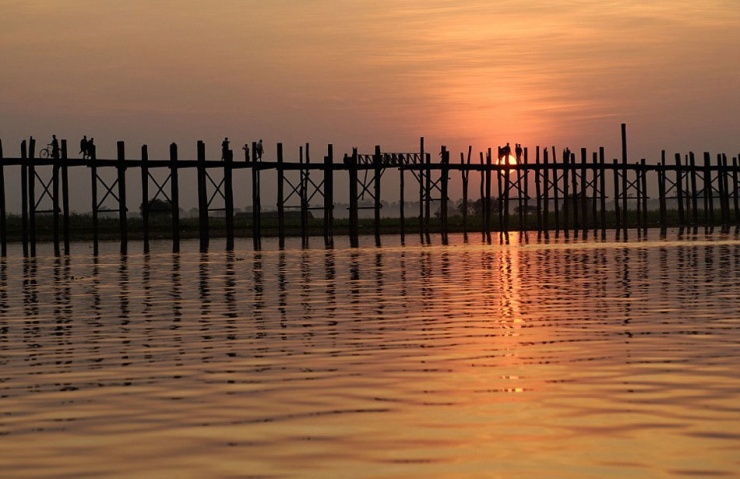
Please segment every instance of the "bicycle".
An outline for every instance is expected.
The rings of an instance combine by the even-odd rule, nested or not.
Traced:
[[[48,144],[44,149],[40,150],[39,155],[40,158],[43,159],[53,158],[53,148],[52,144]]]

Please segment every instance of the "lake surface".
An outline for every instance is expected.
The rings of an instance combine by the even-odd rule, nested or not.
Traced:
[[[307,250],[294,243],[281,252],[270,239],[255,253],[249,240],[240,241],[231,255],[213,243],[210,254],[197,253],[197,241],[183,243],[182,254],[169,253],[170,243],[154,243],[151,254],[118,255],[116,243],[104,244],[97,258],[88,243],[74,243],[71,257],[54,258],[50,245],[41,245],[39,258],[23,260],[17,244],[0,264],[0,476],[12,478],[418,478],[583,478],[736,477],[740,476],[740,236],[736,233],[667,231],[638,236],[583,239],[510,235],[507,242],[452,236],[449,245],[406,243],[384,236],[383,247],[350,248],[340,239],[336,248],[325,250],[318,239]]]

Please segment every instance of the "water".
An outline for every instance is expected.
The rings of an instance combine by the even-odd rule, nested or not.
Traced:
[[[510,236],[508,245],[453,236],[450,245],[399,245],[387,237],[382,248],[299,249],[295,244],[280,252],[269,240],[263,252],[252,252],[248,241],[237,244],[237,252],[198,254],[196,242],[185,243],[181,254],[168,253],[169,243],[156,243],[152,254],[117,255],[116,244],[104,245],[103,254],[94,258],[88,244],[75,244],[73,256],[56,259],[42,245],[38,259],[23,260],[14,248],[0,266],[0,474],[11,478],[173,478],[277,478],[300,477],[373,478],[512,478],[737,477],[740,473],[740,309],[740,237],[735,233],[685,234],[669,230],[668,235],[584,240]]]

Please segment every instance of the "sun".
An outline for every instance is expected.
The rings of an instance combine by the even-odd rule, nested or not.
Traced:
[[[498,160],[498,164],[507,165],[516,165],[517,163],[516,157],[513,155],[509,154],[509,155],[505,157]]]

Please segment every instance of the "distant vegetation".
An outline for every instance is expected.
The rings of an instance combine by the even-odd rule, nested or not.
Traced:
[[[470,201],[466,224],[463,220],[462,212],[456,205],[454,214],[450,209],[447,228],[448,232],[481,232],[483,227],[480,200]],[[150,206],[150,220],[149,224],[150,238],[171,238],[171,206],[165,203]],[[75,240],[89,240],[93,238],[92,215],[75,213],[69,217],[71,237]],[[104,239],[117,239],[119,235],[119,221],[116,213],[104,213],[98,217],[99,238]],[[536,212],[529,208],[523,216],[523,223],[519,225],[519,213],[510,213],[508,224],[510,231],[537,229]],[[50,241],[53,237],[53,218],[50,213],[36,214],[36,237],[38,241]],[[234,229],[236,237],[252,237],[252,221],[251,214],[240,213],[234,217]],[[12,241],[22,241],[22,216],[15,214],[7,216],[7,240]],[[198,218],[183,215],[180,219],[181,238],[197,238],[199,234]],[[263,212],[261,218],[262,236],[278,236],[278,220],[274,212]],[[209,237],[222,237],[226,235],[225,217],[221,216],[209,218]],[[143,221],[140,215],[127,218],[129,240],[143,237]],[[294,213],[286,215],[285,223],[286,236],[301,236],[300,217]],[[381,218],[380,227],[382,234],[399,233],[401,226],[400,218]],[[417,215],[405,217],[405,230],[407,234],[419,233],[422,223]],[[309,218],[308,227],[310,235],[323,235],[323,217],[319,217]],[[334,235],[346,235],[349,231],[349,220],[345,218],[334,218]],[[359,222],[360,234],[372,234],[374,230],[374,218],[363,217]],[[497,203],[491,209],[491,231],[502,230],[498,215]],[[440,232],[442,227],[438,210],[430,219],[429,229],[431,233]],[[660,219],[658,210],[652,210],[648,212],[647,227],[660,227]],[[667,226],[680,226],[678,212],[669,209],[666,216]],[[632,210],[628,212],[627,222],[629,227],[639,226],[636,212]],[[616,226],[614,211],[606,211],[607,228],[611,229]],[[555,230],[555,213],[549,211],[549,230]],[[570,230],[583,229],[583,218],[576,229],[571,218],[569,222]],[[588,229],[595,229],[593,220],[588,217]],[[558,221],[563,225],[562,210]],[[730,217],[736,217],[733,210]],[[701,210],[698,217],[703,218]]]

